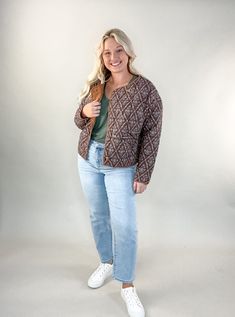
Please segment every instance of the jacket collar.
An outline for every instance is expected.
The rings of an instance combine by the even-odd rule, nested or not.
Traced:
[[[100,102],[102,98],[104,91],[105,83],[101,83],[101,82],[99,79],[91,88],[91,95],[92,101],[98,101]],[[137,81],[138,81],[141,76],[142,75],[133,75],[137,77],[132,80],[125,86],[116,89],[120,89],[124,87],[127,89],[131,88],[132,85]]]
[[[92,101],[98,101],[100,102],[102,98],[104,90],[104,85],[103,83],[102,85],[100,81],[96,83],[92,86],[91,91],[91,97]]]

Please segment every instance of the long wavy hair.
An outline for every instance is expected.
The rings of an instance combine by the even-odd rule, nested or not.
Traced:
[[[97,47],[95,64],[93,70],[89,75],[85,85],[83,89],[80,94],[79,99],[81,100],[89,94],[90,89],[93,84],[99,81],[103,83],[109,79],[111,72],[106,68],[104,64],[102,55],[104,47],[104,43],[107,38],[113,37],[116,41],[118,43],[123,46],[126,53],[129,57],[128,64],[128,70],[131,74],[138,75],[139,73],[132,65],[135,58],[136,58],[131,41],[125,33],[119,29],[116,28],[109,30],[103,35],[101,40]]]

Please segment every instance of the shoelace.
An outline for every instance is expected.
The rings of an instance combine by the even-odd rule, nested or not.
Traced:
[[[136,306],[136,305],[142,308],[142,303],[141,303],[139,298],[134,288],[130,290],[125,290],[124,288],[124,292],[126,296],[125,296],[127,301],[130,306]]]

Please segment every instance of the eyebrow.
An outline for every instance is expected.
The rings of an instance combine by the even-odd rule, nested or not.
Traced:
[[[119,48],[123,48],[123,46],[122,45],[118,45],[116,48],[116,49]],[[103,52],[108,51],[110,50],[108,49],[104,49]]]

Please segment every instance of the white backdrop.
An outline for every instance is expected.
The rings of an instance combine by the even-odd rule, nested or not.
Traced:
[[[147,246],[155,243],[159,245],[200,246],[234,246],[235,242],[235,126],[234,122],[235,108],[235,1],[186,1],[182,0],[136,1],[57,0],[53,1],[5,0],[0,2],[1,119],[0,129],[1,147],[1,196],[0,235],[2,239],[52,240],[93,244],[86,202],[81,191],[77,169],[77,142],[79,132],[72,120],[77,107],[77,97],[93,65],[95,48],[103,33],[109,28],[116,27],[123,29],[132,40],[137,56],[135,67],[155,84],[163,100],[164,114],[162,137],[155,169],[148,190],[137,198],[140,241]]]

